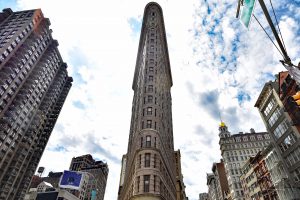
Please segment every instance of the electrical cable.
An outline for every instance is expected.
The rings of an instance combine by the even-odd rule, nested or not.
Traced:
[[[271,5],[274,16],[276,21],[277,25],[280,35],[284,48],[287,53],[286,47],[284,42],[283,37],[281,33],[281,32],[277,18],[277,16],[276,16],[274,8],[271,0],[269,0]]]
[[[284,56],[280,50],[276,45],[270,36],[265,29],[261,24],[254,14],[252,14],[253,16],[260,26],[264,31],[273,44],[282,56],[284,59]]]

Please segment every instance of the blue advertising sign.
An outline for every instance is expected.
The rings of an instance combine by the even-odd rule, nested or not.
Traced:
[[[78,189],[80,188],[83,174],[80,172],[73,171],[69,171],[65,170],[62,177],[59,185],[61,188]]]

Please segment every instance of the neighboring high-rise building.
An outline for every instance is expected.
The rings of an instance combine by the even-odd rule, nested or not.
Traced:
[[[77,157],[73,157],[70,164],[69,170],[75,171],[79,171],[83,168],[88,167],[94,164],[95,162],[95,161],[92,156],[93,155],[88,154],[86,155],[85,155]]]
[[[226,175],[224,163],[222,159],[220,163],[213,163],[212,171],[215,177],[216,185],[217,196],[217,200],[222,200],[226,199],[226,195],[229,191],[228,183]]]
[[[241,168],[243,164],[250,156],[254,156],[265,147],[267,147],[270,143],[270,135],[266,132],[261,132],[255,133],[254,129],[250,129],[250,133],[244,133],[240,132],[239,134],[231,135],[226,125],[222,122],[219,128],[219,133],[220,141],[219,141],[221,153],[223,159],[227,177],[229,188],[228,198],[235,200],[243,200],[244,196],[244,193],[241,185],[240,178],[242,174]]]
[[[261,92],[255,105],[258,109],[266,127],[272,138],[274,150],[270,153],[274,154],[268,158],[274,157],[278,162],[274,163],[270,158],[267,165],[280,172],[284,172],[284,177],[277,180],[274,184],[280,199],[297,199],[300,195],[300,119],[300,110],[296,103],[293,100],[292,95],[299,91],[299,87],[287,72],[280,72],[275,81],[271,81],[265,84]],[[278,177],[273,173],[271,172],[271,176]],[[282,193],[283,190],[287,192]]]
[[[127,154],[123,156],[118,199],[121,200],[144,199],[161,200],[161,199],[176,200],[176,168],[174,152],[173,137],[171,101],[171,95],[170,91],[172,84],[172,80],[165,29],[164,25],[162,9],[157,3],[149,3],[145,8],[141,33],[135,71],[132,87],[134,91],[132,107],[132,114],[129,137]]]
[[[10,9],[5,9],[0,14],[0,199],[6,199],[10,200],[23,198],[42,155],[62,107],[72,84],[72,78],[68,76],[67,69],[67,64],[63,62],[57,47],[59,42],[51,38],[50,20],[44,17],[40,9],[14,12]]]
[[[72,160],[70,166],[70,170],[72,170],[86,172],[89,174],[89,178],[87,190],[85,198],[90,199],[99,200],[103,200],[104,198],[107,180],[109,170],[108,167],[107,163],[105,163],[101,161],[95,161],[91,155],[87,154],[82,156],[72,158]]]
[[[215,175],[213,173],[209,173],[207,174],[207,178],[208,194],[208,200],[218,200],[218,198],[217,185]]]
[[[199,196],[199,200],[208,200],[208,193],[200,193]]]

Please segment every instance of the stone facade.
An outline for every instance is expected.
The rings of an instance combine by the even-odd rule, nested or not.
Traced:
[[[217,184],[215,175],[213,173],[209,173],[207,174],[207,178],[208,194],[208,200],[218,200],[218,197]]]
[[[52,38],[49,19],[44,18],[42,11],[40,9],[14,12],[10,9],[5,9],[0,14],[0,199],[4,200],[23,199],[32,177],[36,169],[66,98],[72,83],[72,78],[68,76],[67,68],[67,64],[64,63],[58,50],[58,42]]]
[[[199,200],[208,200],[208,193],[200,193],[199,196]]]
[[[237,200],[243,200],[244,196],[244,192],[240,181],[240,177],[242,174],[242,170],[241,168],[245,161],[251,156],[255,156],[257,153],[270,144],[270,135],[266,132],[260,132],[256,133],[252,128],[249,133],[244,133],[240,132],[239,134],[231,135],[226,125],[222,122],[219,128],[219,135],[220,139],[219,144],[220,144],[221,154],[223,159],[227,178],[229,187],[228,199]]]
[[[132,88],[134,92],[132,107],[132,114],[129,137],[127,154],[123,156],[118,199],[121,200],[143,199],[152,200],[176,200],[176,171],[173,140],[171,92],[172,80],[165,29],[164,25],[162,9],[157,3],[149,3],[145,8],[137,58]]]
[[[215,177],[216,182],[217,200],[224,200],[226,197],[226,195],[229,191],[228,183],[226,175],[225,168],[223,160],[221,160],[221,162],[213,164],[212,171]]]

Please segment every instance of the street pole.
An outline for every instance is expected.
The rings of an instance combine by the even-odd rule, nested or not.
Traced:
[[[260,4],[266,18],[274,35],[277,42],[282,53],[283,54],[285,63],[290,64],[291,64],[291,61],[286,51],[286,50],[283,45],[281,40],[280,39],[276,29],[271,18],[264,2],[264,0],[258,0]]]
[[[278,45],[279,45],[279,48],[278,50],[283,57],[283,60],[280,60],[280,61],[284,67],[288,70],[288,72],[297,83],[299,86],[300,84],[300,61],[298,65],[299,66],[294,65],[291,61],[290,57],[289,57],[287,52],[283,44],[283,42],[280,38],[276,29],[271,18],[267,8],[264,2],[264,0],[258,0],[265,16],[270,27]],[[244,0],[238,0],[238,4],[236,16],[238,19],[240,12],[240,8],[241,6],[245,6],[244,3],[245,3]],[[249,24],[245,24],[245,21],[241,22],[248,28]],[[276,46],[277,49],[278,47],[274,44],[276,43],[272,43]],[[251,10],[251,14],[252,12],[254,10]],[[246,20],[248,19],[249,20],[247,17]]]

